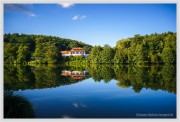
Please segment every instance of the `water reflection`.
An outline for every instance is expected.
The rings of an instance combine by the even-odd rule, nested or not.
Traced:
[[[4,65],[4,89],[5,93],[9,93],[6,91],[11,91],[18,95],[23,96],[23,98],[27,98],[34,108],[36,117],[41,118],[115,118],[142,118],[136,113],[153,113],[158,114],[160,113],[165,114],[169,113],[173,115],[164,117],[160,116],[156,117],[152,116],[148,118],[176,118],[176,67],[172,65],[157,65],[140,67],[128,65],[93,65],[86,67],[75,67],[49,66],[45,65],[32,67],[17,65]],[[7,111],[17,105],[14,105],[8,108],[6,105],[10,105],[12,103],[6,100],[6,94],[4,94],[4,102],[6,107],[4,107],[5,115],[10,117]]]
[[[43,65],[38,67],[30,67],[19,65],[13,66],[10,65],[6,66],[5,64],[4,69],[4,88],[8,90],[17,90],[22,89],[20,90],[31,89],[38,89],[54,87],[65,85],[68,85],[83,81],[84,80],[88,78],[92,77],[95,82],[99,82],[103,80],[106,83],[110,82],[113,78],[114,79],[118,81],[116,85],[121,88],[128,88],[132,86],[134,91],[138,93],[140,92],[142,88],[149,88],[153,90],[159,90],[159,89],[174,93],[176,94],[176,67],[172,65],[165,65],[161,66],[157,65],[142,67],[133,66],[129,65],[93,65],[85,68],[69,67],[51,66],[47,66]]]

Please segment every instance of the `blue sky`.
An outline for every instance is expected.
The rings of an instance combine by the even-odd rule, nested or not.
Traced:
[[[4,4],[4,33],[13,33],[36,34],[49,35],[72,39],[84,42],[85,43],[93,45],[102,45],[108,44],[112,47],[114,47],[117,41],[123,38],[132,37],[136,34],[140,34],[142,35],[154,33],[161,33],[169,31],[176,32],[176,4],[74,4],[65,3],[61,4]]]

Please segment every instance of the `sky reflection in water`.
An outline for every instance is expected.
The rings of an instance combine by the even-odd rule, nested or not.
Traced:
[[[32,90],[18,91],[15,93],[25,97],[33,104],[37,117],[42,118],[72,118],[97,118],[95,117],[102,118],[137,118],[136,113],[152,113],[157,114],[162,113],[172,113],[175,117],[176,103],[176,94],[170,93],[160,90],[155,91],[148,89],[143,88],[140,93],[135,93],[132,87],[126,88],[119,88],[116,84],[116,80],[112,80],[107,83],[102,82],[104,81],[98,82],[94,82],[92,77],[81,82],[74,84],[66,86],[62,86],[55,88],[49,88],[38,90]]]

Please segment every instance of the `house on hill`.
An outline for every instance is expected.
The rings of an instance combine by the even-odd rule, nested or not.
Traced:
[[[69,51],[60,51],[63,57],[72,56],[81,56],[81,55],[85,57],[87,57],[89,55],[83,48],[79,47],[75,48],[73,48]]]

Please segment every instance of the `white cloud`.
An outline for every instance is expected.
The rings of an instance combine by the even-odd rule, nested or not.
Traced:
[[[73,3],[59,3],[59,6],[60,4],[63,8],[67,8],[70,7],[74,5]]]
[[[31,12],[25,12],[26,14],[32,17],[37,16],[37,15]]]
[[[88,17],[85,15],[82,16],[76,15],[72,17],[72,20],[82,20]]]
[[[74,20],[78,20],[80,18],[78,17],[80,16],[76,15],[71,19]]]

